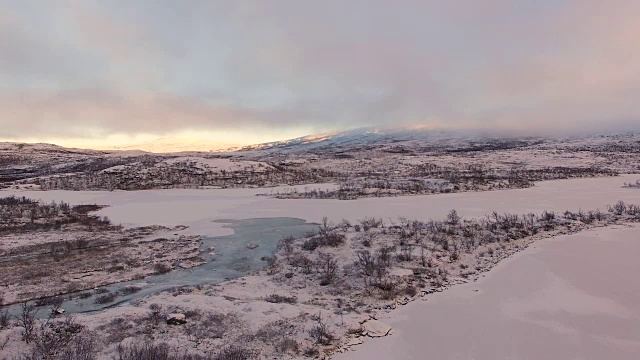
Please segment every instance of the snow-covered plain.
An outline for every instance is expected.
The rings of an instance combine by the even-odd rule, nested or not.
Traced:
[[[335,357],[340,360],[381,359],[429,359],[484,360],[507,359],[637,359],[640,352],[640,288],[637,280],[640,264],[637,259],[640,254],[639,229],[637,225],[630,227],[603,228],[543,240],[500,264],[479,281],[456,286],[442,293],[434,294],[422,301],[416,301],[390,314],[389,319],[381,319],[394,328],[394,335],[370,340],[355,350]]]
[[[101,216],[107,216],[116,224],[121,224],[127,227],[151,225],[161,225],[170,227],[185,225],[190,227],[189,232],[196,235],[217,236],[230,234],[230,230],[212,221],[222,219],[241,219],[275,217],[301,218],[310,222],[320,222],[325,215],[332,221],[337,222],[344,218],[353,221],[367,217],[375,217],[395,221],[400,217],[425,220],[442,218],[453,208],[463,217],[485,216],[494,211],[521,214],[531,212],[575,210],[606,210],[606,206],[621,200],[632,203],[640,203],[640,190],[622,187],[626,183],[635,182],[639,175],[624,175],[617,177],[562,180],[538,183],[535,187],[524,189],[414,196],[407,196],[380,198],[364,198],[355,200],[313,199],[287,200],[255,195],[271,191],[267,189],[177,189],[134,191],[79,191],[19,191],[11,190],[1,191],[6,195],[14,195],[50,201],[63,200],[72,204],[96,204],[109,206],[96,213]],[[313,188],[331,188],[332,184],[315,184],[306,187]],[[296,187],[304,190],[305,185]]]

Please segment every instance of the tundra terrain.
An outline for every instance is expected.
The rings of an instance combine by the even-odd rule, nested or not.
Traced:
[[[639,220],[640,136],[635,133],[565,139],[488,137],[458,133],[398,132],[367,129],[258,145],[228,152],[154,154],[137,151],[101,151],[63,148],[45,144],[2,144],[0,154],[0,305],[0,359],[214,359],[330,358],[347,351],[366,354],[371,338],[399,336],[414,324],[393,328],[395,314],[431,298],[492,276],[494,266],[515,254],[529,252],[532,246],[603,229],[637,229]],[[251,220],[300,219],[312,224],[314,231],[280,237],[266,226],[254,231],[255,222],[247,221],[243,231],[257,241],[236,238],[230,224]],[[212,272],[210,281],[192,285],[179,282],[197,274],[211,262],[236,266],[230,259],[247,262],[251,254],[263,254],[260,267],[221,279]],[[163,274],[175,274],[172,285],[151,293],[149,281],[163,281]],[[268,231],[273,244],[259,241]],[[635,342],[640,340],[628,335],[615,338]],[[401,359],[404,349],[395,344],[396,354]],[[225,250],[208,245],[214,238]],[[446,323],[432,323],[433,327],[446,329]],[[610,275],[602,268],[602,279]]]

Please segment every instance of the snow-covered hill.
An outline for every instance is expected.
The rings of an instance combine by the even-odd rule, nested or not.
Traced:
[[[517,137],[506,134],[489,133],[480,131],[446,130],[436,130],[416,127],[382,128],[369,127],[337,132],[332,132],[306,136],[289,140],[273,142],[243,147],[240,151],[262,151],[267,153],[278,152],[292,153],[305,152],[337,152],[349,150],[394,149],[398,151],[430,148],[465,149],[476,146],[480,149],[489,146],[498,144],[502,147],[527,146],[541,142],[542,138],[521,136]]]

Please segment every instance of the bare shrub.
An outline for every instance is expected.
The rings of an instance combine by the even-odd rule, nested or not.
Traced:
[[[368,231],[372,228],[377,228],[382,227],[383,223],[382,219],[370,218],[365,218],[361,220],[359,220],[359,222],[361,226],[363,231]]]
[[[8,334],[4,339],[0,339],[0,351],[1,351],[6,347],[10,340],[10,336]]]
[[[302,272],[306,274],[309,274],[313,272],[313,270],[314,264],[312,260],[305,256],[301,254],[297,254],[290,259],[290,264],[296,268],[301,268]]]
[[[282,339],[276,346],[276,351],[282,354],[292,353],[297,355],[300,351],[300,346],[298,342],[292,339]]]
[[[377,280],[373,285],[381,291],[383,299],[392,299],[395,297],[397,284],[394,280],[387,277]]]
[[[361,273],[366,276],[373,276],[377,263],[376,258],[372,256],[370,252],[365,250],[366,251],[360,251],[356,253],[357,257],[356,264]]]
[[[121,317],[114,318],[106,324],[99,326],[98,330],[102,331],[106,336],[106,343],[118,343],[130,336],[134,333],[134,327],[129,319]]]
[[[313,251],[319,247],[321,245],[316,237],[312,237],[303,242],[303,244],[301,246],[302,249],[308,251]]]
[[[33,340],[35,352],[44,358],[49,359],[64,352],[72,342],[77,335],[82,331],[84,327],[76,322],[73,317],[68,316],[62,321],[52,321],[51,318],[44,322],[34,331]]]
[[[413,249],[412,245],[406,244],[402,245],[401,245],[400,249],[400,253],[397,256],[398,260],[401,261],[407,261],[405,262],[411,261],[413,257],[412,258]]]
[[[339,228],[344,232],[348,231],[350,229],[351,225],[351,223],[346,219],[342,219],[342,221],[338,224],[338,228]],[[639,182],[640,184],[640,181]]]
[[[162,306],[159,304],[154,303],[149,306],[150,312],[148,316],[148,319],[156,325],[157,325],[166,318],[165,314],[164,314]]]
[[[64,301],[64,298],[59,296],[55,296],[51,297],[46,297],[34,300],[34,305],[38,307],[47,306],[52,306],[57,307],[61,306]]]
[[[98,351],[98,342],[94,334],[80,334],[75,337],[71,344],[65,348],[61,354],[61,359],[68,360],[92,360],[96,359],[96,355]]]
[[[316,344],[324,345],[328,345],[334,340],[334,336],[329,330],[328,325],[324,322],[320,316],[318,318],[317,324],[312,327],[309,331],[309,334]]]
[[[618,201],[617,203],[612,206],[609,206],[609,212],[611,212],[618,216],[623,215],[627,210],[627,205],[622,201]]]
[[[107,292],[97,297],[94,301],[97,304],[107,304],[112,302],[116,299],[117,295],[116,293]]]
[[[407,285],[409,286],[405,287],[404,292],[407,296],[412,297],[416,296],[418,291],[417,291],[416,287]]]
[[[320,254],[320,255],[316,263],[317,271],[321,276],[321,280],[320,285],[325,286],[333,283],[336,279],[338,275],[338,262],[332,255],[326,254]]]
[[[170,355],[170,348],[166,343],[156,344],[150,342],[146,342],[142,344],[136,344],[134,343],[127,346],[120,344],[117,347],[117,360],[171,360],[176,359]]]
[[[149,341],[139,344],[134,343],[129,345],[118,344],[117,353],[118,357],[114,360],[207,360],[210,358],[194,354],[190,354],[185,351],[183,352],[173,349],[165,343],[156,344]]]
[[[169,265],[165,263],[158,263],[154,264],[154,272],[157,274],[164,274],[170,272],[172,269],[173,268]]]
[[[298,299],[294,296],[286,296],[275,294],[271,294],[264,298],[265,302],[276,303],[281,303],[296,304]]]
[[[460,222],[460,217],[457,212],[456,210],[452,210],[447,214],[446,221],[449,225],[458,225]]]
[[[11,322],[11,316],[9,313],[8,308],[7,310],[1,311],[0,312],[0,329],[4,329],[9,327]]]
[[[249,349],[243,345],[229,345],[224,348],[217,354],[215,356],[212,360],[244,360],[255,359],[257,355],[255,352]]]
[[[222,338],[227,334],[229,330],[240,326],[240,319],[236,314],[232,313],[228,314],[216,313],[209,313],[204,320],[191,327],[185,329],[187,335],[192,336],[196,339],[215,339]]]
[[[325,234],[324,233],[323,240],[324,240],[322,244],[325,246],[336,247],[341,245],[345,243],[346,236],[343,234],[339,233],[335,231],[332,231]]]
[[[119,290],[118,293],[123,296],[130,295],[138,292],[142,289],[140,287],[136,286],[126,286]]]
[[[282,250],[286,258],[289,259],[292,254],[293,254],[294,250],[293,243],[294,245],[295,238],[291,236],[290,236],[283,238],[279,243],[278,247]]]
[[[18,323],[22,328],[22,340],[29,344],[33,340],[36,323],[35,317],[37,312],[36,306],[26,303],[20,305],[21,310],[20,314],[18,318]]]

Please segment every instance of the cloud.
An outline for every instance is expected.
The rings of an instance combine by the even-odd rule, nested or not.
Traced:
[[[0,20],[0,137],[64,136],[89,137],[126,133],[165,134],[185,129],[222,130],[307,128],[319,131],[368,125],[388,125],[419,122],[444,126],[518,129],[522,131],[587,128],[640,127],[640,107],[636,105],[640,89],[640,48],[635,46],[640,28],[640,2],[622,0],[614,2],[565,0],[411,1],[368,0],[307,2],[289,0],[236,2],[193,0],[181,3],[152,0],[131,2],[109,1],[75,1],[44,3],[36,1],[9,2]]]

